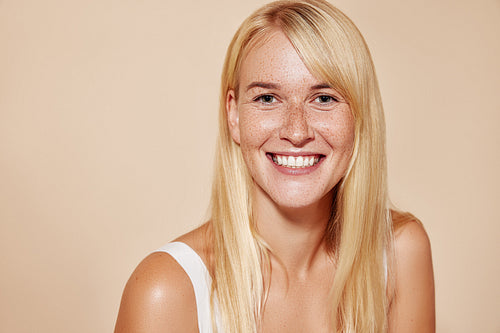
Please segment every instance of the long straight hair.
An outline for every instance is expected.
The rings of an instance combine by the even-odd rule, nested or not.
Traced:
[[[218,317],[225,332],[254,332],[258,330],[266,293],[263,275],[269,264],[268,248],[259,237],[252,216],[251,178],[246,168],[239,146],[232,139],[228,128],[225,102],[228,90],[238,91],[240,67],[245,56],[253,48],[264,42],[269,33],[278,29],[286,35],[310,72],[336,89],[349,104],[355,120],[355,139],[353,153],[348,170],[336,188],[336,195],[332,203],[332,216],[325,235],[326,245],[336,259],[336,270],[331,292],[331,316],[336,326],[331,331],[352,332],[384,332],[387,328],[388,299],[386,287],[392,260],[392,226],[387,191],[385,137],[385,124],[380,94],[373,64],[367,45],[353,22],[331,4],[321,0],[277,1],[260,8],[244,21],[236,33],[227,51],[221,79],[219,126],[211,204],[211,219],[213,227],[213,251],[214,265],[212,291],[212,312]]]

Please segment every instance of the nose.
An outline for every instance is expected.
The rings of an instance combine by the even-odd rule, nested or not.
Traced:
[[[294,104],[289,106],[284,112],[284,117],[282,127],[280,130],[280,138],[286,140],[290,141],[294,146],[303,146],[308,142],[314,139],[314,134],[313,130],[309,124],[308,118],[303,106]]]

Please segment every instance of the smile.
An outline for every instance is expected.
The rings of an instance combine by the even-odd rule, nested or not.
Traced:
[[[317,164],[320,159],[320,155],[295,156],[283,155],[274,154],[270,154],[273,162],[277,165],[282,166],[288,168],[295,168],[293,169],[302,168],[306,168],[311,167]]]

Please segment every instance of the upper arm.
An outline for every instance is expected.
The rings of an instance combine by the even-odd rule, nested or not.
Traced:
[[[114,333],[145,332],[151,333],[162,332],[198,332],[195,295],[189,278],[179,264],[169,254],[157,252],[150,255],[140,263],[128,281],[123,294]]]
[[[431,251],[430,243],[427,235],[423,227],[417,222],[413,221],[406,224],[399,229],[395,237],[395,295],[391,305],[389,320],[389,331],[406,333],[413,332],[425,333],[428,332],[435,332],[434,282]]]

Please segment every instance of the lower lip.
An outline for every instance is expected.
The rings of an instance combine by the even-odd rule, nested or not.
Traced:
[[[267,157],[275,168],[280,172],[287,175],[292,175],[296,176],[305,175],[309,174],[315,171],[323,161],[324,157],[321,157],[317,163],[315,165],[307,167],[295,168],[290,168],[274,163],[271,156],[267,155]]]

